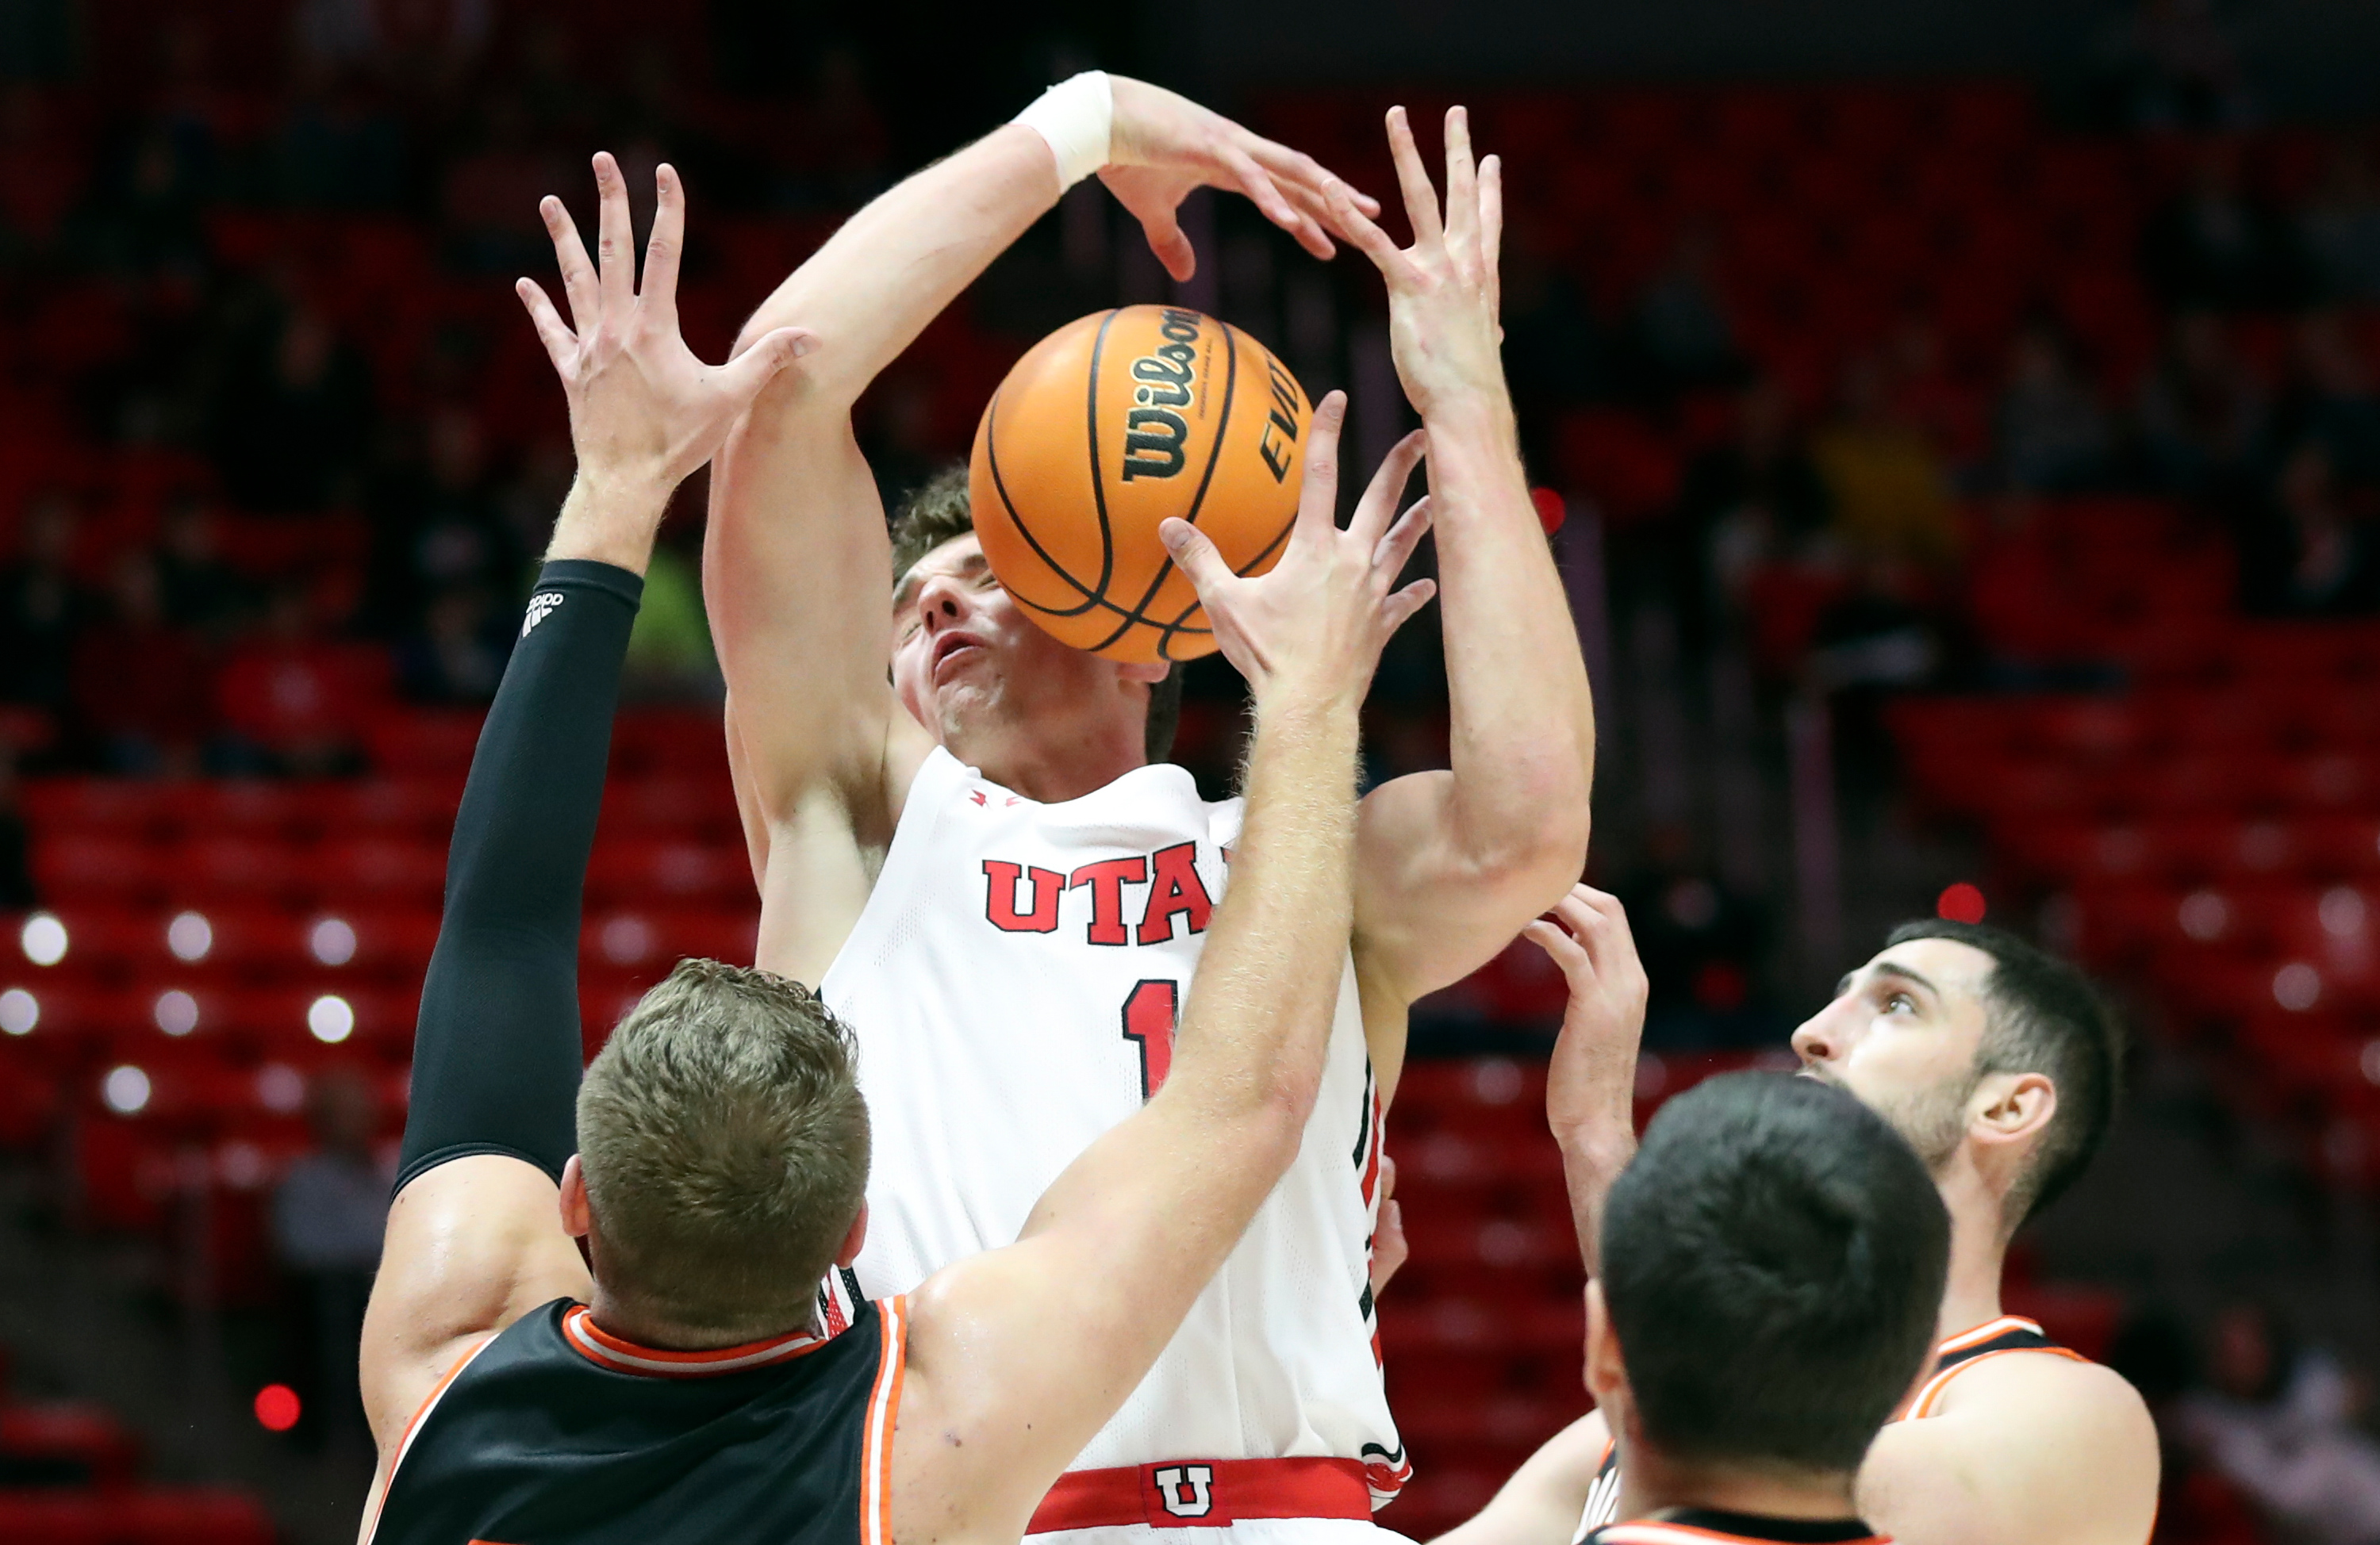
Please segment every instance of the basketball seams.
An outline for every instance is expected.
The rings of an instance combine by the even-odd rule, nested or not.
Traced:
[[[984,448],[994,487],[1008,519],[1045,568],[1084,597],[1083,605],[1070,609],[1047,607],[1026,601],[1010,587],[1011,597],[1050,617],[1074,617],[1087,614],[1103,606],[1111,606],[1099,592],[1085,586],[1039,543],[1009,495],[999,465],[996,413],[1002,393],[998,390],[987,410]]]
[[[1227,323],[1216,319],[1216,325],[1221,330],[1227,349],[1226,382],[1207,463],[1192,501],[1182,518],[1196,526],[1227,438],[1235,392],[1239,348],[1237,332]],[[1163,626],[1150,623],[1146,612],[1177,568],[1170,556],[1164,559],[1140,600],[1123,615],[1124,619],[1110,635],[1088,646],[1093,653],[1112,646],[1137,625]],[[1091,371],[1096,389],[1098,368],[1096,352]]]

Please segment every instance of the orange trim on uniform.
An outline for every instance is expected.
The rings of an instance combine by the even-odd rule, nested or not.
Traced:
[[[582,1304],[565,1311],[562,1327],[565,1341],[589,1360],[611,1370],[652,1377],[704,1377],[739,1371],[798,1357],[826,1345],[826,1339],[807,1330],[728,1347],[697,1351],[675,1351],[644,1346],[606,1332],[593,1322],[589,1308]]]
[[[1333,1455],[1243,1460],[1172,1460],[1137,1466],[1069,1472],[1062,1477],[1035,1511],[1026,1533],[1144,1525],[1155,1527],[1220,1527],[1245,1519],[1337,1518],[1368,1521],[1372,1515],[1372,1485],[1363,1463]]]
[[[891,1545],[892,1539],[890,1515],[892,1445],[905,1369],[906,1303],[905,1295],[878,1301],[880,1343],[880,1368],[868,1402],[863,1446],[860,1508],[861,1545]]]
[[[1646,1521],[1607,1525],[1597,1538],[1600,1545],[1705,1545],[1715,1541],[1731,1545],[1766,1545],[1743,1536],[1716,1532],[1694,1526]],[[1894,1545],[1889,1537],[1872,1535],[1840,1545]]]
[[[1935,1374],[1921,1390],[1912,1406],[1907,1419],[1920,1419],[1934,1414],[1932,1408],[1941,1391],[1957,1376],[1985,1362],[2010,1355],[2054,1355],[2082,1363],[2089,1360],[2072,1350],[2060,1346],[2009,1347],[1981,1354],[1951,1366]]]
[[[498,1338],[498,1333],[491,1332],[465,1352],[438,1381],[407,1424],[385,1479],[372,1497],[370,1519],[362,1536],[365,1545],[370,1545],[385,1499],[404,1459],[425,1419],[457,1376]]]
[[[2013,1331],[2024,1331],[2037,1335],[2045,1334],[2040,1323],[2019,1316],[2004,1315],[1997,1319],[1944,1340],[1937,1348],[1937,1356],[1948,1356]]]

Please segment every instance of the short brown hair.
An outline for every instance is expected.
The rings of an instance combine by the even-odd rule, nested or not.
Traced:
[[[869,1119],[857,1085],[854,1038],[813,992],[780,976],[709,960],[685,960],[626,1015],[588,1070],[577,1098],[577,1121],[582,1171],[601,1248],[604,1288],[639,1320],[723,1343],[755,1338],[807,1324],[820,1280],[863,1204],[869,1163]]]
[[[895,585],[923,556],[948,541],[974,531],[967,465],[953,463],[903,498],[891,523],[893,579]],[[1144,739],[1145,756],[1150,764],[1165,761],[1170,756],[1179,722],[1182,694],[1182,666],[1176,662],[1163,681],[1151,686]]]
[[[1997,925],[1925,918],[1903,923],[1890,932],[1886,946],[1938,938],[1976,948],[1991,959],[1994,966],[1983,984],[1986,1027],[1975,1060],[1974,1074],[2036,1072],[2047,1076],[2058,1094],[2057,1107],[2045,1136],[2006,1200],[2004,1225],[2010,1233],[2050,1205],[2089,1167],[2117,1115],[2128,1046],[2123,1026],[2081,970]]]

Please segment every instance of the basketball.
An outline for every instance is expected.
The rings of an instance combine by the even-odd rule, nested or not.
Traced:
[[[975,527],[993,573],[1024,612],[1062,643],[1127,662],[1188,660],[1217,647],[1190,581],[1173,566],[1158,536],[1161,521],[1176,515],[1199,526],[1239,573],[1267,571],[1285,546],[1298,502],[1310,405],[1297,380],[1263,345],[1217,319],[1182,308],[1140,304],[1086,316],[1046,337],[1014,366],[984,411],[974,443],[969,486]]]

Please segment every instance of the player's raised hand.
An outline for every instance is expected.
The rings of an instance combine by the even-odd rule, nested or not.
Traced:
[[[1569,991],[1562,1026],[1548,1067],[1548,1119],[1557,1133],[1588,1133],[1606,1139],[1624,1137],[1632,1129],[1634,1080],[1649,986],[1622,907],[1615,897],[1581,883],[1548,916],[1527,925],[1523,935],[1544,949],[1564,973]]]
[[[1443,211],[1402,107],[1391,108],[1387,118],[1388,134],[1415,242],[1402,249],[1356,204],[1333,192],[1332,224],[1379,267],[1389,288],[1393,357],[1402,384],[1425,422],[1458,404],[1484,405],[1510,413],[1500,350],[1498,261],[1502,221],[1500,163],[1494,155],[1475,165],[1465,109],[1450,109],[1445,128],[1447,183]]]
[[[1207,536],[1178,517],[1163,522],[1160,537],[1196,589],[1221,650],[1249,682],[1260,703],[1275,686],[1285,683],[1351,704],[1360,704],[1387,639],[1435,594],[1435,582],[1424,578],[1398,590],[1394,583],[1429,525],[1426,497],[1396,517],[1395,503],[1426,449],[1423,432],[1411,433],[1386,456],[1344,530],[1335,525],[1338,451],[1346,411],[1345,393],[1332,391],[1316,406],[1307,447],[1301,500],[1287,545],[1273,570],[1255,578],[1235,574]]]
[[[1265,139],[1176,93],[1129,78],[1111,76],[1113,113],[1109,164],[1099,174],[1113,194],[1141,223],[1153,252],[1174,280],[1188,280],[1196,270],[1196,255],[1177,223],[1178,207],[1188,193],[1204,185],[1241,193],[1318,259],[1334,256],[1331,234],[1349,235],[1333,211],[1341,201],[1360,213],[1378,214],[1378,201],[1356,191],[1307,155]]]
[[[565,388],[581,480],[594,479],[642,503],[657,491],[662,502],[677,483],[710,458],[762,385],[815,342],[806,330],[781,327],[722,367],[704,365],[680,336],[674,295],[685,229],[685,194],[673,166],[657,168],[657,210],[646,252],[642,289],[638,284],[628,197],[621,170],[608,151],[592,158],[600,201],[599,261],[591,261],[572,219],[559,198],[546,197],[540,209],[554,247],[571,321],[565,325],[541,286],[524,276],[516,285]]]

